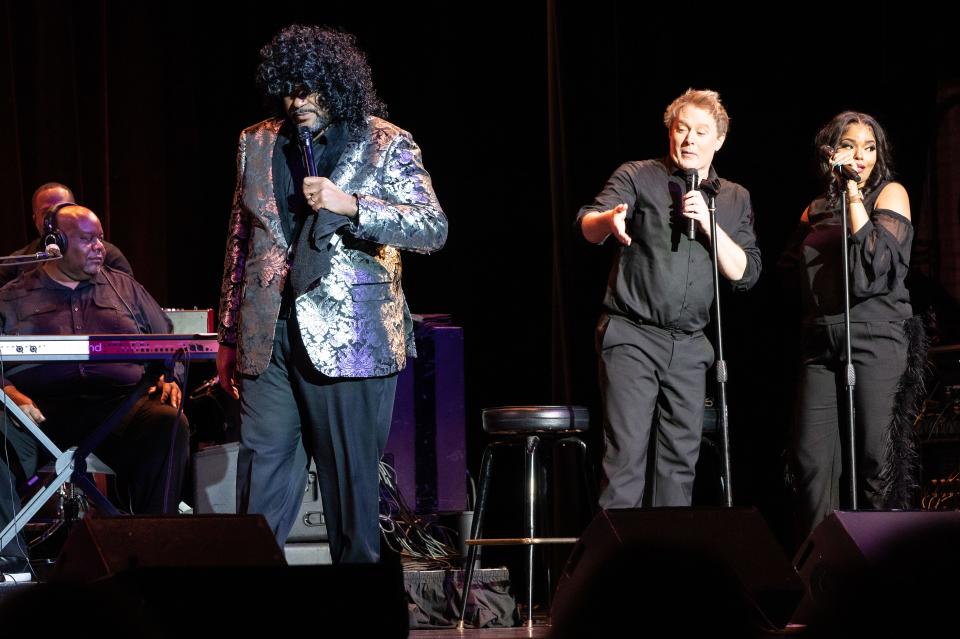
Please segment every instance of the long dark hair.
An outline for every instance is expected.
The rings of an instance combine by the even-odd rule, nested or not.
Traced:
[[[847,128],[853,124],[859,124],[871,128],[877,145],[877,156],[875,165],[866,183],[860,185],[864,193],[869,193],[879,184],[892,178],[893,172],[891,149],[885,132],[876,119],[868,114],[854,111],[844,111],[833,118],[816,134],[815,145],[819,162],[818,167],[825,190],[828,202],[834,203],[838,201],[841,192],[828,159],[821,156],[820,148],[825,145],[834,149],[838,146]]]
[[[325,27],[293,24],[280,31],[271,41],[260,50],[261,62],[257,70],[257,84],[268,98],[278,118],[286,115],[282,107],[282,97],[296,96],[298,92],[319,93],[322,104],[330,111],[333,121],[344,121],[353,134],[365,129],[367,115],[386,116],[386,107],[376,94],[366,56],[356,45],[354,35]]]

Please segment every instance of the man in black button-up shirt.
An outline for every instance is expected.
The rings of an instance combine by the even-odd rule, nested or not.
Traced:
[[[717,180],[711,161],[724,142],[730,120],[715,91],[687,91],[668,107],[663,120],[669,131],[670,148],[668,158],[626,163],[617,169],[593,203],[580,209],[577,220],[584,238],[598,245],[611,236],[621,243],[610,275],[598,332],[601,362],[600,377],[605,409],[605,486],[599,502],[602,508],[640,507],[644,502],[647,451],[656,410],[660,410],[657,424],[654,483],[648,502],[654,506],[690,506],[701,437],[705,389],[705,372],[713,362],[713,348],[702,332],[709,320],[713,296],[709,212],[701,191],[687,189],[685,176],[695,171],[701,180]],[[748,192],[740,185],[720,179],[716,201],[718,268],[736,290],[748,290],[757,280],[762,266],[753,228],[753,214]],[[693,220],[696,238],[689,240],[687,228]]]
[[[173,326],[156,301],[129,275],[104,267],[103,229],[95,213],[75,204],[57,211],[55,220],[62,238],[62,259],[48,262],[0,288],[0,335],[60,335],[169,333]],[[175,513],[189,455],[189,434],[185,417],[177,414],[181,395],[178,385],[161,377],[152,390],[138,400],[94,452],[116,472],[122,508],[138,514]],[[110,415],[135,390],[145,373],[143,364],[81,362],[3,367],[0,383],[4,391],[62,450],[78,444]],[[30,479],[37,467],[39,446],[33,436],[7,419],[0,426],[0,442],[9,453],[0,457],[0,530],[8,524],[20,503],[11,474],[21,480]],[[0,549],[0,565],[24,565],[25,547],[21,538]]]

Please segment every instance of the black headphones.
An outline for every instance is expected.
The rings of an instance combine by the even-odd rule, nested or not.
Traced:
[[[67,237],[59,230],[57,222],[57,215],[58,211],[68,206],[78,206],[72,202],[61,202],[47,209],[44,215],[42,235],[44,247],[53,244],[59,247],[62,254],[66,253],[68,242]]]

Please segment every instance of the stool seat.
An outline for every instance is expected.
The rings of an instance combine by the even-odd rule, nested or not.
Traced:
[[[513,435],[518,436],[540,434],[574,434],[587,432],[589,427],[589,410],[584,406],[559,406],[543,405],[541,406],[512,406],[487,408],[482,411],[482,420],[484,431],[492,435]]]

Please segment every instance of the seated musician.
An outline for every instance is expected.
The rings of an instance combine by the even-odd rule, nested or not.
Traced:
[[[95,213],[81,206],[71,205],[56,210],[57,241],[64,257],[21,275],[0,289],[0,335],[141,334],[171,332],[171,323],[152,296],[130,276],[105,266],[102,227]],[[188,460],[188,430],[185,418],[177,416],[182,390],[160,376],[94,451],[116,473],[119,509],[138,514],[175,513]],[[63,450],[77,444],[102,424],[136,387],[146,373],[142,364],[73,362],[4,367],[3,390]],[[22,481],[35,473],[41,448],[29,432],[7,417],[0,426],[0,442],[7,454],[0,453],[0,530],[9,523],[20,503],[9,474]],[[24,572],[26,553],[22,538],[0,549],[0,572]]]

